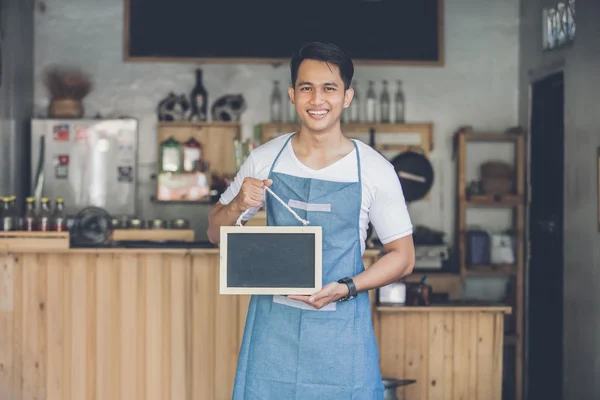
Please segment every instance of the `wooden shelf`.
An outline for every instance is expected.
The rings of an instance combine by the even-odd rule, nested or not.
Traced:
[[[515,134],[488,133],[487,133],[465,133],[464,137],[466,141],[475,142],[517,142],[519,138],[519,135]]]
[[[490,265],[478,265],[466,266],[465,273],[470,276],[498,276],[515,275],[517,270],[517,266],[509,264],[494,264]]]
[[[513,207],[525,204],[524,203],[524,195],[472,195],[460,201],[464,201],[466,206],[471,207]]]
[[[428,280],[432,279],[460,279],[460,273],[437,272],[433,270],[422,270],[414,269],[412,274],[406,277],[402,278],[408,282],[414,282],[412,281],[418,282],[421,278],[421,276],[426,275]]]
[[[238,123],[222,122],[159,122],[157,138],[158,142],[158,155],[160,158],[160,144],[172,136],[178,141],[182,143],[186,142],[189,138],[193,138],[202,144],[204,152],[204,160],[210,163],[209,167],[211,171],[215,171],[221,173],[235,173],[237,169],[235,161],[234,143],[234,139],[240,139],[241,135],[241,125]]]
[[[433,305],[429,306],[375,306],[376,311],[383,313],[414,312],[500,312],[506,314],[512,314],[512,307],[500,305],[496,306],[462,305]]]
[[[374,129],[376,133],[385,135],[390,134],[409,134],[418,135],[420,138],[419,142],[408,144],[382,144],[375,146],[381,151],[404,151],[411,147],[418,147],[428,154],[433,150],[433,123],[415,123],[399,124],[391,123],[387,124],[377,123],[348,123],[341,125],[343,133],[347,136],[353,138],[358,134],[368,134],[371,129]],[[266,142],[282,134],[293,132],[297,131],[300,127],[299,123],[262,123],[256,126],[260,129],[259,138],[255,136],[255,140],[259,140],[261,144]]]
[[[69,232],[61,232],[49,231],[45,232],[41,231],[2,231],[0,234],[0,250],[6,251],[7,250],[24,250],[37,249],[50,250],[63,249],[61,250],[69,249],[70,245],[70,236]]]
[[[475,132],[471,127],[463,127],[456,132],[453,139],[455,151],[457,155],[457,217],[456,238],[461,277],[465,279],[469,277],[515,277],[509,283],[516,286],[512,289],[514,294],[514,317],[515,333],[510,335],[506,336],[506,342],[515,346],[515,374],[511,378],[515,383],[515,392],[508,394],[511,399],[522,400],[523,350],[523,312],[525,245],[525,210],[526,200],[525,165],[526,161],[525,134],[518,129],[512,129],[504,133]],[[516,246],[515,265],[480,265],[466,266],[467,238],[467,212],[468,208],[507,208],[512,209],[513,222],[512,229]],[[509,195],[498,195],[488,194],[467,196],[467,180],[466,176],[468,145],[471,142],[491,143],[514,142],[515,186],[515,194]]]
[[[192,122],[184,121],[166,122],[162,121],[158,123],[157,142],[157,164],[160,165],[160,147],[161,143],[171,137],[183,144],[192,137],[202,145],[204,161],[208,163],[208,183],[211,183],[210,177],[214,174],[234,175],[237,171],[235,155],[234,139],[241,139],[241,124],[237,122]],[[180,202],[184,204],[211,204],[212,200],[207,197],[196,200],[159,200],[164,203]],[[162,197],[159,195],[161,183],[157,178],[156,183],[156,198]],[[181,194],[172,195],[181,198]],[[182,173],[177,175],[185,175],[190,173]]]
[[[241,129],[241,122],[216,121],[208,121],[204,122],[190,121],[159,121],[158,126],[159,128],[170,127],[214,127],[239,128]]]

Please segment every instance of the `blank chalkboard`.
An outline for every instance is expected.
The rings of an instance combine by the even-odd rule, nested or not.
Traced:
[[[293,1],[271,0],[125,0],[125,59],[130,60],[214,61],[219,62],[274,62],[288,60],[301,43],[308,41],[323,41],[337,44],[356,61],[428,65],[443,65],[443,0],[311,0]]]
[[[311,294],[321,289],[322,283],[322,232],[320,227],[242,226],[244,227],[222,227],[220,245],[220,282],[221,294]]]

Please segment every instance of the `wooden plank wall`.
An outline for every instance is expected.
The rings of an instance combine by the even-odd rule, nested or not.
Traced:
[[[91,400],[95,399],[134,400],[230,399],[244,319],[236,317],[247,302],[246,296],[218,296],[218,257],[212,255],[140,254],[22,254],[0,256],[0,393],[7,394],[9,400]]]
[[[218,254],[152,253],[80,253],[0,254],[0,400],[230,400],[249,296],[222,296],[218,294]],[[403,390],[409,399],[501,399],[503,313],[416,311],[374,313],[374,328],[379,346],[383,376],[417,379],[417,383]]]
[[[376,320],[375,325],[380,352],[380,360],[382,375],[398,379],[417,379],[416,383],[399,389],[398,393],[404,395],[406,399],[453,400],[501,400],[503,355],[502,350],[504,318],[502,313],[457,311],[453,312],[406,312],[381,312]]]

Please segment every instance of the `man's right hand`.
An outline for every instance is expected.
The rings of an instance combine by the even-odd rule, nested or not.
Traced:
[[[234,205],[237,211],[242,212],[250,208],[260,206],[264,199],[265,186],[266,188],[272,184],[272,180],[269,179],[265,180],[261,180],[249,177],[245,177],[239,192],[232,202]]]

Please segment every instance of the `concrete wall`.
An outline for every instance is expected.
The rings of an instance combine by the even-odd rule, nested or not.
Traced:
[[[17,195],[20,199],[26,194],[29,186],[29,174],[25,173],[27,152],[29,118],[31,117],[33,98],[33,0],[21,0],[17,1],[3,1],[4,6],[0,13],[0,18],[5,29],[4,35],[0,40],[2,72],[0,90],[0,153],[0,196]]]
[[[542,52],[542,7],[555,5],[555,1],[543,0],[522,1],[520,43],[520,80],[519,121],[526,127],[529,113],[529,86],[531,82],[559,70],[563,70],[565,75],[565,233],[564,286],[565,291],[564,352],[564,399],[594,399],[600,397],[600,382],[597,378],[600,374],[600,244],[598,230],[598,174],[596,166],[596,149],[600,144],[600,109],[598,105],[598,94],[600,90],[600,26],[597,21],[600,16],[600,3],[596,0],[576,0],[576,40],[570,47],[550,52]]]
[[[451,135],[459,126],[467,124],[483,130],[503,130],[517,123],[518,73],[518,0],[445,0],[445,44],[446,64],[443,68],[389,67],[357,67],[356,79],[364,94],[367,81],[403,80],[407,99],[407,118],[408,122],[429,121],[435,123],[435,149],[431,158],[435,164],[436,180],[430,200],[410,205],[414,222],[447,232],[451,239],[454,228],[454,164],[451,160]],[[170,91],[187,94],[194,83],[194,64],[143,63],[123,63],[123,0],[54,0],[47,3],[47,11],[36,13],[35,77],[36,113],[44,116],[47,105],[47,93],[40,79],[42,70],[49,64],[58,62],[79,65],[94,76],[96,89],[85,101],[86,114],[92,116],[99,112],[106,116],[128,114],[141,120],[140,183],[140,213],[143,218],[182,216],[192,219],[197,230],[205,238],[207,206],[168,206],[151,204],[149,198],[154,192],[154,183],[148,179],[155,169],[156,139],[156,104]],[[269,120],[268,104],[272,81],[289,82],[287,64],[277,69],[269,65],[203,65],[205,81],[211,102],[223,94],[242,92],[250,106],[243,118],[245,138],[251,134],[253,125]],[[478,160],[474,159],[469,163],[472,177],[476,177]],[[410,16],[398,16],[399,23]],[[479,219],[487,221],[489,214]]]

